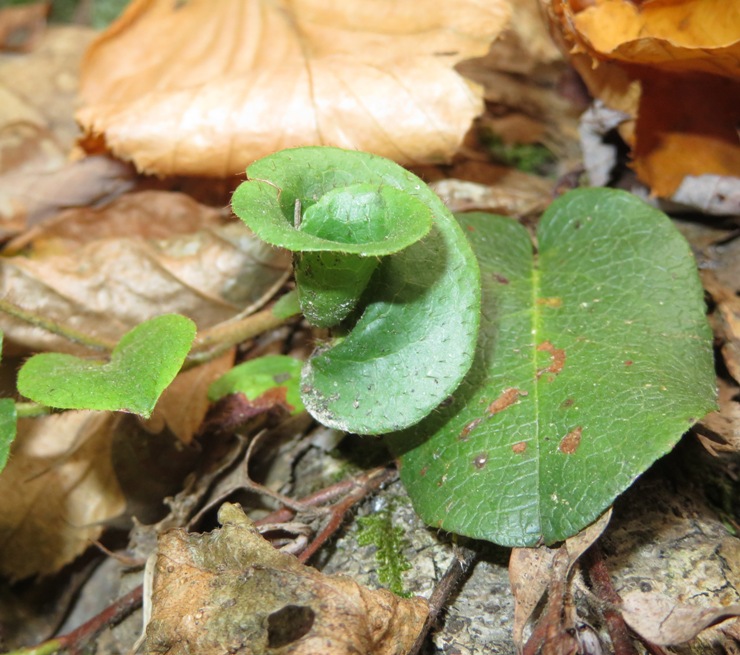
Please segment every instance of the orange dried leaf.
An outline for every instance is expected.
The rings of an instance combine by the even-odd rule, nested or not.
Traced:
[[[369,151],[406,163],[446,160],[456,151],[471,121],[483,108],[478,89],[458,75],[452,68],[460,60],[484,54],[509,17],[506,1],[451,0],[442,4],[433,0],[397,0],[380,4],[354,0],[306,0],[271,2],[264,0],[196,0],[176,5],[166,0],[138,0],[90,47],[82,67],[81,94],[84,105],[77,116],[88,136],[104,135],[109,148],[119,157],[133,160],[141,171],[222,176],[241,172],[251,161],[285,147],[322,144]]]
[[[549,0],[550,18],[559,31],[559,38],[570,51],[575,65],[593,94],[611,107],[629,113],[637,121],[628,130],[635,171],[656,196],[671,197],[686,178],[707,175],[723,177],[736,176],[740,170],[740,149],[736,129],[740,114],[740,86],[737,81],[740,58],[740,5],[719,0],[684,0],[680,2],[648,2],[637,4],[628,0],[596,0],[585,7],[574,0]]]

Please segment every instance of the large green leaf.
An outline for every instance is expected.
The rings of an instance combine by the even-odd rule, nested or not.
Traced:
[[[31,357],[18,372],[18,389],[21,394],[37,402],[56,408],[125,411],[149,417],[158,398],[178,373],[195,337],[195,323],[183,316],[171,314],[157,317],[140,324],[123,336],[111,355],[110,361],[82,359],[71,355],[55,353],[43,353]]]
[[[458,223],[435,194],[418,178],[391,161],[370,154],[325,147],[313,147],[282,151],[257,162],[247,170],[250,179],[234,193],[233,210],[262,237],[274,244],[302,251],[301,259],[323,250],[320,242],[340,228],[326,227],[317,212],[349,202],[356,193],[361,202],[357,211],[348,205],[335,213],[349,218],[352,226],[326,255],[342,254],[345,258],[328,261],[326,278],[341,286],[352,277],[353,258],[383,254],[364,245],[348,250],[346,233],[360,232],[369,244],[383,243],[383,233],[405,233],[404,223],[431,216],[432,228],[414,227],[417,239],[429,230],[423,239],[408,243],[380,261],[376,270],[354,277],[348,297],[358,301],[365,279],[370,281],[361,296],[360,317],[346,336],[318,350],[303,369],[302,392],[305,407],[324,425],[364,434],[379,434],[407,427],[421,420],[455,390],[472,362],[479,321],[480,287],[478,266],[472,251]],[[380,228],[356,217],[370,216],[365,205],[389,207],[392,198],[394,210],[379,212]],[[310,223],[311,235],[295,228],[295,223]],[[301,271],[296,272],[300,292],[306,281]],[[351,304],[338,311],[340,318],[349,315]],[[341,294],[335,294],[329,303],[341,305]],[[296,206],[301,208],[303,218],[295,220]],[[310,302],[301,304],[305,313],[314,301],[313,295]],[[318,258],[311,258],[309,268],[317,264]]]
[[[702,290],[689,247],[666,216],[624,192],[596,189],[574,191],[556,201],[544,215],[537,231],[538,254],[534,257],[528,232],[514,220],[483,214],[461,216],[479,259],[484,289],[481,332],[474,364],[449,405],[415,427],[390,438],[392,449],[401,456],[401,475],[418,512],[429,523],[453,532],[516,547],[561,541],[589,524],[654,460],[670,450],[684,432],[713,407],[715,393],[710,330],[706,321]]]

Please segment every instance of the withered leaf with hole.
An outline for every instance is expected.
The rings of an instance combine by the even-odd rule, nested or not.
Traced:
[[[293,556],[277,551],[262,537],[237,505],[224,504],[218,514],[223,528],[204,535],[188,535],[184,530],[173,530],[160,537],[151,602],[151,618],[146,629],[145,653],[152,654],[165,652],[176,655],[196,652],[200,655],[221,655],[226,652],[242,655],[273,653],[277,655],[349,655],[353,653],[372,653],[376,655],[402,655],[407,652],[422,627],[427,614],[427,604],[422,598],[402,599],[385,590],[371,591],[343,576],[327,576],[302,564]]]
[[[473,118],[484,109],[478,90],[452,69],[460,60],[483,55],[509,19],[509,4],[502,0],[375,0],[278,0],[192,0],[187,3],[173,3],[169,0],[137,0],[90,48],[83,63],[81,79],[82,108],[76,114],[94,150],[101,136],[116,156],[133,161],[141,171],[168,174],[223,176],[241,172],[254,160],[284,148],[305,145],[330,145],[373,152],[404,164],[448,160],[457,149]]]

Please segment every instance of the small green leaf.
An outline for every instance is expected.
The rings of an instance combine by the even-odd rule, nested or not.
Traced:
[[[11,399],[3,397],[0,401],[0,471],[2,471],[6,464],[8,459],[11,445],[16,436],[16,424],[17,422],[15,402]]]
[[[544,215],[537,231],[538,252],[535,258],[527,231],[513,220],[485,214],[462,216],[481,264],[484,294],[482,326],[474,363],[451,403],[412,429],[390,438],[391,448],[401,457],[401,475],[417,510],[426,522],[447,530],[509,546],[527,546],[564,540],[592,522],[656,459],[671,449],[684,432],[714,406],[715,388],[711,333],[705,317],[703,294],[689,246],[667,217],[629,194],[609,189],[576,190],[555,201]]]
[[[110,361],[88,360],[60,353],[44,353],[31,357],[20,370],[18,378],[18,390],[25,396],[37,402],[53,407],[68,409],[87,409],[131,412],[146,417],[150,415],[160,395],[178,373],[190,348],[196,332],[195,325],[189,318],[172,314],[157,317],[140,324],[123,336],[111,355]]]
[[[360,317],[346,336],[319,349],[304,367],[301,390],[307,410],[324,425],[364,434],[379,434],[412,425],[430,412],[456,388],[472,361],[479,320],[480,284],[477,262],[461,228],[437,196],[418,178],[391,161],[366,153],[323,147],[312,147],[282,151],[250,165],[247,181],[234,193],[233,210],[260,236],[268,242],[299,252],[296,275],[302,308],[316,324],[330,325],[349,315],[361,297]],[[359,259],[388,255],[360,270]],[[318,274],[310,270],[318,265],[324,270]],[[323,312],[328,316],[325,322],[315,314]],[[341,218],[340,225],[334,225],[332,216]]]
[[[252,402],[267,392],[280,387],[286,389],[286,401],[293,408],[291,413],[295,414],[305,410],[299,392],[300,373],[303,362],[292,357],[281,355],[267,355],[237,365],[210,385],[208,393],[209,400],[213,402],[229,394],[241,392]]]

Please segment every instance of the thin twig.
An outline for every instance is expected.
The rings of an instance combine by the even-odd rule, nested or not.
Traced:
[[[42,329],[95,350],[110,352],[115,348],[116,343],[105,338],[93,336],[79,331],[69,326],[24,309],[5,298],[0,298],[0,311],[28,324]]]
[[[477,551],[461,545],[455,545],[454,550],[455,557],[441,578],[436,584],[429,599],[429,612],[422,629],[407,655],[418,655],[423,647],[429,632],[435,625],[441,613],[448,603],[451,596],[456,592],[467,573],[478,558],[479,554]]]

